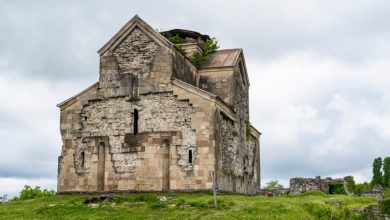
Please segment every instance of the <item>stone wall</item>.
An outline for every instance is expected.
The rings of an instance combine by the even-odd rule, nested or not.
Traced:
[[[338,184],[342,185],[345,192],[345,193],[349,194],[353,194],[353,192],[349,192],[348,187],[349,189],[348,184],[346,180],[347,177],[341,178],[333,179],[329,177],[323,179],[322,180],[320,176],[318,176],[314,178],[291,178],[290,181],[290,193],[293,194],[300,194],[309,191],[321,191],[328,194],[332,194],[332,188],[331,190],[332,185],[337,184]]]
[[[113,51],[113,55],[116,59],[119,68],[119,72],[122,73],[132,72],[133,73],[140,70],[144,67],[150,64],[155,56],[159,46],[149,37],[136,27],[127,37],[127,38],[122,41],[120,45],[116,47]]]
[[[172,64],[173,62],[172,71],[172,76],[194,86],[196,86],[196,69],[194,65],[183,55],[179,54],[174,54],[172,57]]]
[[[139,23],[126,30],[121,31],[122,35],[106,45],[100,54],[100,73],[99,82],[72,98],[59,105],[61,109],[61,134],[63,142],[62,151],[58,161],[58,192],[87,191],[149,190],[182,190],[211,189],[213,184],[213,172],[217,173],[217,183],[220,190],[254,194],[259,187],[259,134],[249,132],[248,88],[244,83],[239,67],[231,68],[231,78],[216,87],[226,86],[225,90],[228,94],[211,94],[197,87],[199,78],[196,67],[174,48],[160,40],[160,34],[154,35],[148,26]],[[225,99],[223,103],[216,95]]]
[[[75,171],[78,175],[83,176],[88,175],[91,170],[91,164],[96,153],[96,145],[95,141],[96,137],[108,137],[108,150],[115,173],[121,174],[134,172],[142,159],[137,150],[133,151],[127,150],[132,146],[127,146],[125,140],[126,135],[133,134],[134,113],[134,109],[138,109],[139,115],[139,134],[166,131],[176,131],[180,133],[181,143],[175,147],[174,151],[177,156],[177,160],[172,162],[171,166],[178,166],[183,171],[194,171],[195,162],[189,163],[189,152],[191,151],[192,162],[197,160],[196,134],[191,125],[191,118],[192,108],[186,100],[181,101],[176,99],[171,91],[161,93],[153,93],[141,95],[139,100],[129,101],[124,98],[112,98],[102,101],[92,101],[82,109],[80,116],[82,127],[74,137],[74,162]],[[145,178],[149,174],[144,171]]]
[[[260,180],[259,171],[260,167],[259,162],[259,140],[250,131],[248,101],[248,88],[244,83],[242,74],[240,68],[237,66],[234,71],[234,78],[235,84],[233,88],[234,93],[233,108],[236,114],[235,121],[222,113],[219,116],[219,120],[218,131],[221,138],[217,138],[220,148],[218,156],[219,160],[218,185],[219,189],[226,191],[231,191],[243,193],[255,194],[259,188],[259,178]]]
[[[200,71],[199,76],[199,87],[204,90],[216,95],[220,98],[228,105],[233,108],[234,102],[234,96],[235,92],[234,85],[235,78],[234,71],[230,69],[226,70],[218,70],[218,71],[211,69],[205,69]]]
[[[293,194],[300,194],[304,192],[314,190],[318,191],[322,191],[321,188],[321,179],[319,176],[315,178],[294,178],[290,179],[290,193]]]

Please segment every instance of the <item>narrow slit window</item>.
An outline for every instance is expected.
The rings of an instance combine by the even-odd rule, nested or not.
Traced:
[[[192,153],[192,150],[189,150],[188,157],[189,164],[190,162],[191,164],[193,160],[192,155],[193,157]]]
[[[138,110],[136,109],[134,109],[134,113],[133,118],[134,116],[133,125],[133,132],[135,136],[138,132],[138,117],[139,119]]]
[[[81,167],[84,168],[85,166],[85,152],[82,152],[81,155]]]

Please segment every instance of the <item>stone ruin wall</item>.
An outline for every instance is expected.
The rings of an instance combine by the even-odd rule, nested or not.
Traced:
[[[249,117],[248,104],[248,91],[244,87],[239,67],[234,70],[234,79],[238,84],[234,103],[234,108],[237,113],[237,121],[233,122],[217,113],[207,100],[202,101],[196,96],[182,91],[171,84],[171,74],[191,84],[196,84],[193,70],[182,63],[177,63],[177,55],[173,59],[170,50],[158,45],[140,30],[135,28],[124,41],[101,57],[99,85],[97,89],[84,95],[75,103],[61,111],[61,132],[64,144],[59,161],[59,174],[58,183],[59,191],[96,191],[98,154],[97,145],[101,142],[106,143],[107,151],[105,166],[105,190],[161,190],[161,169],[159,149],[163,140],[170,139],[171,189],[210,189],[212,185],[211,173],[215,166],[214,119],[219,118],[220,135],[222,154],[219,158],[222,168],[221,176],[218,182],[220,189],[244,193],[255,193],[259,186],[258,141],[247,134]],[[133,119],[134,109],[139,110],[139,135],[133,135]],[[194,163],[188,163],[190,149]]]
[[[196,158],[196,136],[191,127],[191,119],[189,116],[192,110],[188,102],[175,100],[173,93],[163,93],[142,95],[138,101],[129,102],[122,98],[114,98],[104,101],[94,102],[84,108],[81,113],[82,124],[81,137],[77,138],[76,158],[79,158],[83,151],[88,164],[93,145],[91,137],[109,137],[109,152],[111,155],[114,168],[117,173],[126,173],[134,171],[139,159],[136,152],[125,152],[127,151],[124,145],[125,135],[133,133],[133,115],[134,109],[138,109],[140,115],[139,126],[139,132],[178,131],[182,132],[183,145],[177,149],[181,159],[177,162],[184,170],[193,169],[193,165],[186,163],[187,153],[190,148],[193,152],[193,157]],[[80,170],[80,162],[76,160],[76,170],[79,174],[88,172],[88,166],[84,166],[84,170]]]
[[[221,148],[220,155],[220,164],[222,172],[218,172],[221,177],[219,180],[219,188],[223,190],[254,194],[259,188],[259,151],[258,140],[251,135],[249,129],[249,117],[248,90],[245,88],[241,72],[237,65],[234,72],[234,77],[236,84],[235,98],[234,101],[234,109],[236,113],[236,122],[221,113],[219,123],[220,136],[219,140]]]
[[[90,100],[80,101],[62,112],[61,131],[64,143],[62,155],[59,159],[59,176],[65,176],[59,179],[59,186],[65,189],[80,190],[96,190],[96,173],[97,154],[96,139],[100,137],[108,137],[108,150],[113,169],[117,175],[124,175],[135,171],[141,160],[137,151],[129,151],[124,138],[133,132],[133,115],[134,109],[138,109],[140,115],[139,128],[140,133],[168,131],[180,131],[180,142],[176,147],[175,152],[177,156],[173,164],[177,165],[183,171],[189,171],[194,170],[194,164],[188,164],[188,150],[192,151],[193,160],[197,159],[196,136],[195,131],[191,127],[191,120],[192,108],[187,100],[181,101],[176,99],[172,92],[160,92],[166,90],[166,84],[160,85],[149,81],[165,79],[161,75],[170,71],[169,67],[170,61],[166,50],[162,51],[157,44],[139,30],[135,29],[128,36],[112,53],[102,57],[99,89]],[[154,91],[158,93],[139,94],[139,90],[146,92]]]
[[[126,145],[125,140],[126,135],[133,133],[133,109],[138,109],[139,113],[139,134],[166,131],[180,131],[182,140],[180,145],[176,146],[175,152],[177,156],[177,160],[171,165],[176,165],[183,171],[189,171],[194,170],[194,164],[188,163],[188,151],[192,151],[193,160],[197,159],[196,134],[191,125],[191,117],[192,109],[188,101],[183,101],[177,100],[171,92],[141,95],[139,100],[130,102],[123,98],[112,98],[102,101],[93,101],[84,107],[78,115],[81,125],[81,129],[63,132],[74,134],[63,136],[64,140],[71,140],[72,144],[71,150],[74,157],[73,163],[75,172],[78,176],[86,178],[97,169],[92,166],[96,160],[97,151],[95,142],[97,137],[108,137],[108,151],[110,155],[112,166],[116,174],[124,174],[134,172],[142,159],[139,156],[137,151],[129,151]],[[93,185],[94,179],[93,178],[83,185]],[[69,152],[64,152],[63,155],[68,155]],[[62,160],[59,167],[63,166]],[[66,146],[63,151],[67,151]]]
[[[348,184],[346,180],[347,177],[341,178],[333,179],[329,177],[322,179],[318,176],[315,178],[291,178],[290,180],[290,184],[289,193],[292,194],[301,194],[308,191],[321,191],[327,194],[331,193],[330,192],[330,185],[332,184],[339,183],[343,184],[344,190],[347,194],[351,194],[353,192],[349,192],[348,188]]]

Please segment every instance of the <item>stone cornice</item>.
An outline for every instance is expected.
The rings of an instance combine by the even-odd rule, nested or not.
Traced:
[[[95,83],[79,93],[64,101],[56,105],[61,109],[63,109],[71,105],[79,100],[82,96],[87,95],[94,91],[98,89],[99,82],[97,82]]]

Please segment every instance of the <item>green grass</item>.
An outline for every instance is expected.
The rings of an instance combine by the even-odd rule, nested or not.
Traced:
[[[114,203],[100,203],[100,208],[91,208],[82,202],[91,195],[60,195],[51,197],[20,201],[14,201],[2,204],[0,202],[0,219],[225,219],[300,219],[304,220],[309,219],[329,219],[333,211],[333,219],[359,219],[359,216],[351,215],[347,210],[348,208],[365,206],[371,204],[376,203],[376,199],[361,197],[351,197],[344,195],[327,195],[316,192],[311,192],[303,195],[293,196],[284,196],[271,198],[256,196],[230,195],[218,195],[218,202],[219,206],[217,209],[213,208],[213,198],[211,194],[200,193],[182,194],[169,194],[165,193],[159,194],[152,193],[140,194],[126,194],[117,196]],[[160,197],[165,197],[168,201],[160,201]],[[342,203],[341,209],[336,205],[340,202]]]

